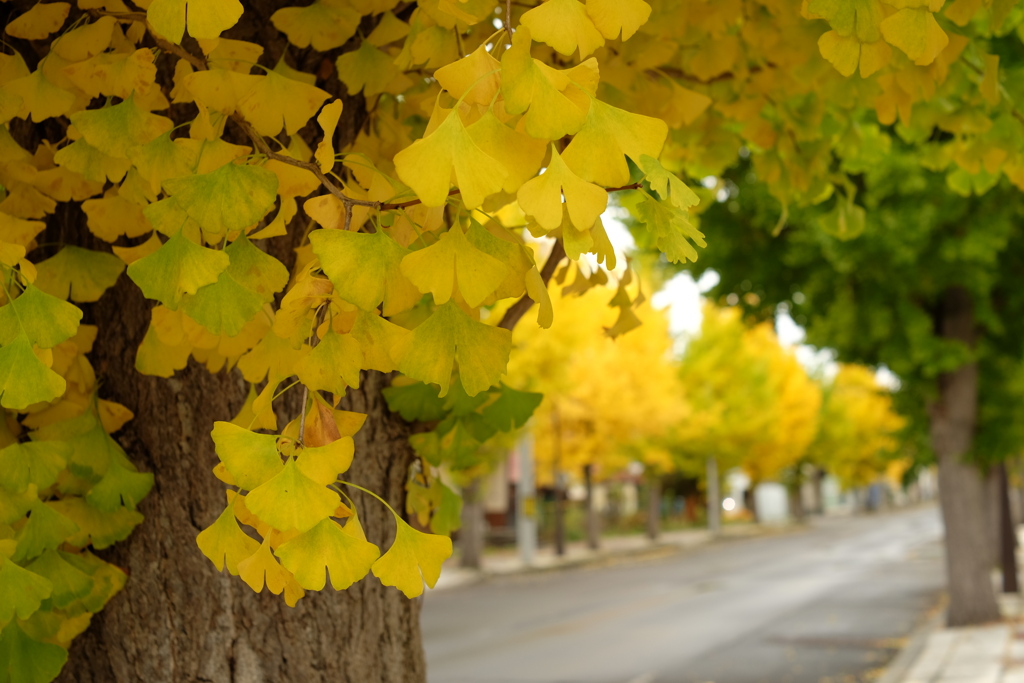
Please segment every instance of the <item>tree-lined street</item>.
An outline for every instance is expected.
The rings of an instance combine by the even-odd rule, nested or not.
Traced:
[[[937,508],[930,506],[902,512],[816,521],[809,529],[754,539],[723,542],[665,559],[507,578],[430,594],[425,599],[422,619],[430,683],[818,683],[823,680],[858,681],[887,662],[936,603],[943,584],[940,519]]]

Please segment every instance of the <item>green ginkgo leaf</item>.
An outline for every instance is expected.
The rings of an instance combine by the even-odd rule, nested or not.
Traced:
[[[140,288],[147,298],[158,300],[172,310],[177,310],[184,294],[194,294],[202,287],[216,282],[219,276],[230,264],[230,257],[224,252],[202,247],[189,239],[180,231],[175,234],[155,252],[136,261],[128,267],[128,275]]]
[[[81,548],[91,544],[96,550],[101,550],[128,537],[131,532],[144,518],[139,512],[122,507],[113,512],[103,512],[88,504],[84,498],[76,497],[68,497],[60,500],[49,502],[48,506],[74,522],[79,530],[67,539],[68,544]]]
[[[52,401],[62,395],[66,388],[66,381],[42,362],[33,351],[31,342],[22,330],[10,343],[0,348],[0,406],[14,410],[22,410],[35,403]]]
[[[396,587],[410,599],[423,594],[424,581],[430,588],[434,587],[440,575],[442,563],[452,555],[452,543],[449,537],[423,533],[416,530],[396,515],[394,515],[397,527],[396,538],[388,551],[373,564],[372,572],[384,585]]]
[[[707,246],[703,234],[693,226],[684,210],[667,202],[661,202],[649,197],[636,206],[637,219],[642,222],[655,239],[658,248],[663,251],[670,262],[676,263],[688,261],[696,261],[698,253],[691,242],[701,247]]]
[[[6,473],[0,484],[13,493],[23,493],[31,484],[40,489],[45,489],[55,483],[59,474],[66,466],[73,449],[66,443],[59,441],[43,441],[12,444],[0,450],[0,472]]]
[[[119,104],[96,109],[83,110],[70,116],[71,121],[87,143],[101,152],[116,159],[128,159],[130,151],[152,141],[172,128],[173,124],[171,120],[165,117],[155,115],[139,107],[134,100],[134,96],[130,96]]]
[[[662,199],[681,209],[687,209],[699,203],[699,197],[680,179],[665,168],[658,159],[647,155],[642,155],[639,161],[639,166],[644,172],[647,180],[652,188],[658,195]]]
[[[256,433],[228,422],[219,421],[214,423],[212,435],[218,457],[241,489],[251,491],[275,476],[284,468],[277,445],[277,436]]]
[[[24,330],[31,343],[40,348],[47,349],[55,346],[73,336],[77,331],[82,315],[81,310],[63,300],[48,294],[33,285],[28,285],[24,292],[8,304],[0,308],[0,345],[9,344],[18,334],[19,328]]]
[[[379,548],[365,539],[347,533],[332,519],[324,519],[309,530],[282,545],[277,549],[276,554],[284,567],[293,573],[299,585],[308,590],[322,590],[326,584],[326,572],[330,574],[331,585],[336,590],[343,590],[365,577],[380,556]]]
[[[49,597],[53,605],[59,609],[63,609],[67,607],[73,602],[86,596],[92,591],[94,581],[92,577],[71,564],[64,558],[65,554],[54,550],[47,550],[27,567],[28,570],[48,580],[52,586],[52,591]]]
[[[416,303],[422,296],[401,272],[400,265],[403,258],[410,253],[382,231],[368,234],[337,230],[322,229],[310,232],[309,239],[314,252],[319,258],[324,272],[334,285],[340,297],[366,311],[374,311],[383,301],[383,315],[389,316],[407,309]]]
[[[164,188],[173,198],[177,204],[207,232],[217,234],[244,229],[258,222],[273,208],[277,196],[278,178],[273,172],[258,166],[228,163],[209,173],[170,179],[163,183]]]
[[[28,521],[19,530],[16,535],[17,548],[12,558],[16,563],[36,557],[47,549],[55,549],[69,537],[76,533],[80,529],[74,522],[63,515],[49,504],[38,501],[34,501],[30,508]]]
[[[238,335],[248,321],[252,319],[288,282],[288,271],[281,262],[259,249],[246,236],[240,236],[224,250],[230,260],[228,268],[221,272],[216,282],[201,288],[195,294],[183,296],[182,309],[186,314],[213,334]]]
[[[447,394],[454,362],[458,361],[460,378],[467,393],[472,396],[496,384],[506,369],[511,348],[511,335],[509,331],[472,320],[452,301],[436,309],[432,315],[396,344],[393,353],[398,360],[399,370],[408,377],[441,385],[440,397]]]
[[[16,564],[8,558],[0,556],[0,628],[4,628],[16,614],[19,619],[26,619],[38,609],[42,601],[50,597],[52,590],[52,583],[45,578]]]
[[[122,506],[134,510],[138,502],[148,494],[154,483],[153,473],[136,472],[127,459],[112,458],[104,475],[86,494],[86,500],[92,505],[103,512],[114,512]]]
[[[1,680],[23,683],[48,683],[57,677],[67,660],[68,653],[66,649],[54,644],[41,642],[32,638],[24,632],[17,622],[12,622],[0,634],[0,676],[4,676]]]
[[[334,513],[341,501],[337,493],[314,481],[302,473],[293,460],[289,460],[280,473],[249,493],[246,498],[246,507],[262,521],[281,531],[296,529],[301,532],[305,532]]]

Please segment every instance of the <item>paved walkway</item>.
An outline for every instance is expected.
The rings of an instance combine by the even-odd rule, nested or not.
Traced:
[[[663,532],[656,542],[642,535],[616,536],[602,537],[600,548],[596,551],[588,548],[585,542],[574,542],[567,544],[565,556],[557,556],[549,545],[538,549],[531,565],[526,566],[515,548],[488,550],[483,557],[481,569],[468,569],[459,566],[458,553],[445,564],[435,590],[446,589],[479,581],[488,577],[595,564],[619,559],[653,557],[703,545],[714,539],[705,528]],[[720,539],[739,538],[790,531],[799,528],[794,526],[778,527],[749,524],[724,526]]]

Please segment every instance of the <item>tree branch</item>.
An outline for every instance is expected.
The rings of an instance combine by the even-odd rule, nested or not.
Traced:
[[[535,303],[529,296],[525,294],[508,309],[497,326],[511,331],[516,324]],[[566,255],[562,239],[558,238],[555,243],[541,271],[541,279],[546,287],[552,277],[558,265]]]

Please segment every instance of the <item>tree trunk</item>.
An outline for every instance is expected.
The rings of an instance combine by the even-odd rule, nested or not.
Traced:
[[[649,483],[648,492],[647,536],[652,540],[656,540],[659,536],[660,530],[662,494],[661,479],[658,475],[651,474],[648,478]]]
[[[1000,489],[1001,481],[997,466],[989,466],[984,472],[984,484],[986,492],[984,500],[987,515],[986,526],[986,538],[989,544],[989,557],[990,567],[997,567],[1001,565],[1002,545],[1001,493]]]
[[[594,501],[593,466],[588,464],[584,466],[584,473],[586,493],[586,531],[588,547],[592,550],[598,550],[600,546],[600,521],[598,512]]]
[[[714,535],[720,534],[720,521],[721,499],[719,488],[719,482],[718,465],[717,460],[712,456],[706,457],[706,480],[707,502],[707,522],[709,531]]]
[[[73,642],[70,659],[60,679],[65,682],[176,683],[183,681],[244,682],[424,681],[425,666],[419,630],[420,600],[410,600],[370,575],[347,591],[309,592],[294,609],[267,592],[256,594],[238,578],[218,573],[196,547],[196,534],[215,520],[225,506],[224,486],[210,472],[217,460],[210,434],[214,420],[230,420],[245,398],[245,385],[235,373],[213,375],[195,363],[170,380],[138,375],[133,366],[135,351],[147,328],[149,305],[132,283],[124,280],[91,310],[101,332],[93,354],[105,397],[127,405],[136,413],[118,438],[140,469],[155,474],[155,487],[139,508],[147,518],[127,540],[97,554],[126,569],[130,577],[123,592],[95,617],[88,631]],[[387,376],[372,372],[343,400],[343,407],[369,415],[356,437],[356,456],[346,478],[379,493],[398,511],[404,510],[405,482],[414,455],[407,441],[409,425],[388,411],[379,391],[387,385]],[[363,494],[356,501],[368,539],[386,549],[395,525],[386,508]]]
[[[558,556],[564,556],[566,552],[566,533],[565,522],[566,502],[565,479],[564,474],[556,470],[554,480],[554,507],[553,511],[554,523],[554,541],[555,551]]]
[[[487,523],[485,518],[484,507],[481,497],[482,479],[476,478],[467,486],[463,490],[462,526],[459,532],[460,563],[463,568],[480,569]]]
[[[930,435],[932,446],[938,458],[940,501],[946,533],[946,558],[950,600],[947,618],[949,627],[976,624],[997,620],[999,613],[989,574],[991,566],[987,561],[989,544],[985,537],[987,520],[983,480],[977,467],[963,461],[972,446],[977,414],[978,373],[976,363],[969,363],[939,378],[939,398],[931,408]],[[959,340],[974,348],[975,324],[970,295],[960,287],[947,290],[944,297],[939,327],[943,338]]]
[[[1002,572],[1003,593],[1015,593],[1019,592],[1018,583],[1018,571],[1016,559],[1017,540],[1010,507],[1009,488],[1006,464],[1000,461],[995,467],[999,490],[998,504],[1000,511],[1000,561]]]

